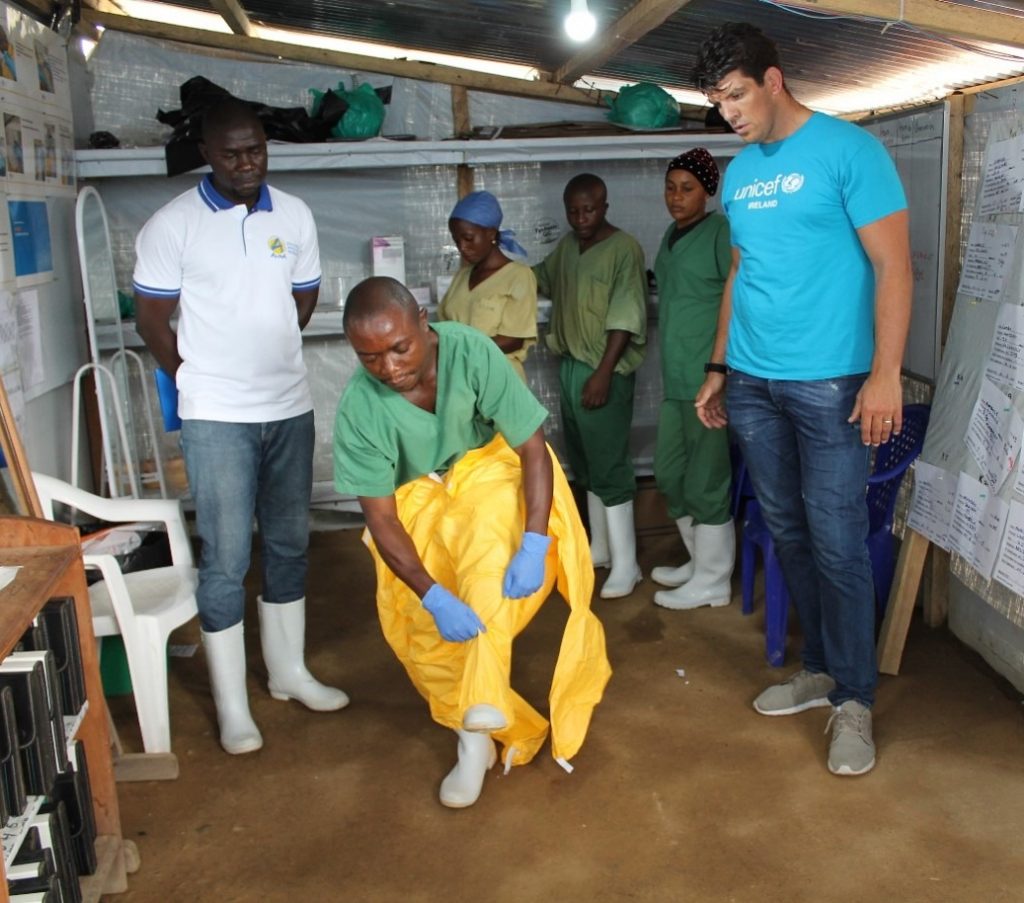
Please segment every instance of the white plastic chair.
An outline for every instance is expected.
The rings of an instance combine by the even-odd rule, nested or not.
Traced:
[[[83,556],[86,567],[99,570],[104,580],[89,586],[94,632],[98,637],[121,634],[125,647],[145,753],[170,753],[170,728],[167,683],[167,643],[170,632],[197,615],[196,598],[197,575],[179,501],[159,499],[107,499],[92,494],[50,476],[33,472],[34,481],[46,518],[55,519],[55,504],[64,504],[104,521],[116,523],[155,522],[166,527],[173,565],[130,573],[122,573],[115,557],[109,554],[89,554],[86,546]]]

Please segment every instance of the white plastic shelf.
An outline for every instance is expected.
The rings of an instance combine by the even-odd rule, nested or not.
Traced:
[[[699,144],[721,156],[732,156],[742,148],[743,142],[733,134],[693,132],[660,133],[598,137],[475,140],[455,141],[397,141],[380,138],[357,142],[346,141],[302,144],[270,144],[269,170],[276,172],[310,170],[394,168],[426,165],[480,165],[515,162],[541,162],[652,159],[664,160],[678,153],[681,146]],[[166,176],[165,149],[154,147],[75,151],[78,178],[85,180],[117,177]]]

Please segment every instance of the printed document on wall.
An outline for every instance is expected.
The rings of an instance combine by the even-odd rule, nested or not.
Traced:
[[[986,579],[991,579],[997,555],[999,551],[1009,504],[998,497],[993,491],[962,471],[958,477],[957,492],[949,535],[950,539],[950,550],[960,555]]]
[[[1017,412],[1010,397],[988,379],[982,379],[981,388],[972,413],[965,440],[968,449],[982,472],[982,481],[994,491],[998,491],[1015,467],[1020,450],[1024,421]]]
[[[1022,188],[1024,188],[1024,135],[1000,141],[990,141],[987,148],[980,201],[979,213],[984,216],[1019,211],[1022,200]]]
[[[1024,504],[1011,499],[1006,528],[994,574],[994,578],[1018,594],[1024,594]]]
[[[950,549],[949,531],[953,513],[957,487],[957,478],[955,474],[918,459],[914,465],[914,490],[908,514],[907,525],[946,551]]]
[[[1013,259],[1018,227],[1011,225],[976,222],[971,227],[958,292],[987,301],[1001,301],[1006,277]]]
[[[1015,389],[1024,390],[1024,306],[1011,303],[1004,303],[1000,307],[985,371],[986,377],[995,383],[1003,385],[1012,385]]]

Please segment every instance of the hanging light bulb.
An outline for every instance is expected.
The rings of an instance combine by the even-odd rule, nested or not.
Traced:
[[[579,42],[587,41],[595,34],[597,26],[596,20],[589,10],[587,4],[587,0],[571,0],[570,11],[564,21],[564,27],[570,39]]]

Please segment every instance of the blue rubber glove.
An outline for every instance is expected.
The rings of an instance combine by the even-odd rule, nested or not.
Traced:
[[[464,642],[487,630],[475,612],[467,605],[439,584],[435,583],[422,598],[423,606],[433,617],[439,632],[444,639],[450,642]]]
[[[545,574],[545,562],[546,554],[551,542],[551,537],[531,532],[525,532],[519,549],[509,564],[504,577],[503,586],[503,595],[507,598],[523,598],[531,595],[542,586]]]

